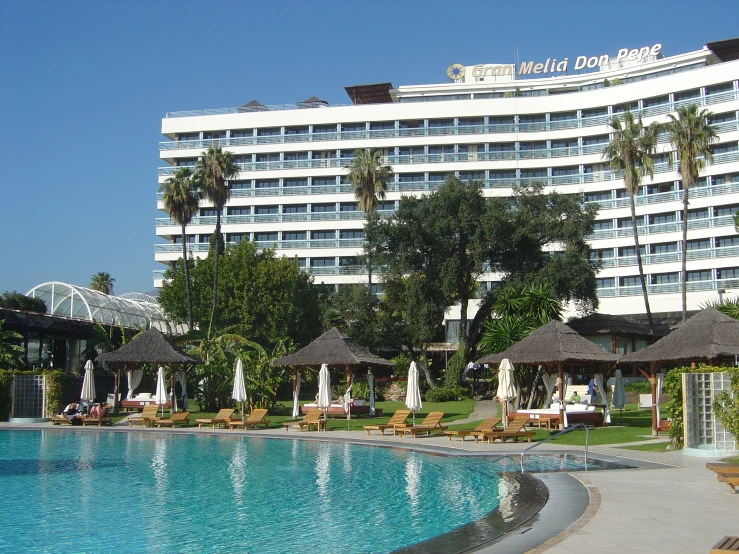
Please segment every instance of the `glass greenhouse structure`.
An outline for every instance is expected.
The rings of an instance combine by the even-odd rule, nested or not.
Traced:
[[[96,321],[102,324],[143,329],[154,327],[165,333],[172,334],[180,334],[185,332],[184,327],[169,322],[155,298],[145,294],[131,293],[121,296],[112,296],[87,288],[61,282],[48,282],[35,286],[26,295],[43,300],[47,306],[47,313],[51,315],[89,321]]]

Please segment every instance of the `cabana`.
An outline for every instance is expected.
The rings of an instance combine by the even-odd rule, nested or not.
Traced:
[[[733,364],[739,354],[739,322],[713,308],[705,308],[683,323],[679,324],[671,333],[650,346],[622,357],[621,362],[634,364],[638,369],[650,381],[652,396],[652,420],[653,434],[658,435],[659,423],[657,413],[657,371],[663,363],[682,363],[687,364],[706,363],[712,365],[727,363]]]
[[[392,362],[373,354],[365,347],[358,345],[349,337],[343,334],[336,328],[332,328],[298,351],[273,361],[273,365],[281,366],[310,367],[318,368],[323,364],[336,367],[345,367],[347,371],[347,389],[351,386],[355,370],[362,368],[367,368],[370,377],[372,367],[393,367]],[[293,394],[295,394],[298,383],[297,371],[293,377]],[[371,401],[370,414],[372,414],[373,403]]]
[[[174,366],[185,364],[193,364],[200,363],[199,359],[188,355],[170,344],[159,330],[152,328],[137,335],[128,343],[116,350],[101,355],[98,359],[113,366],[114,380],[114,397],[113,410],[117,410],[119,406],[119,393],[120,373],[123,365],[127,366],[132,372],[138,364],[152,364]],[[174,391],[174,372],[170,377],[170,389]]]
[[[606,352],[601,347],[582,337],[576,332],[565,324],[559,321],[551,321],[533,332],[526,337],[503,352],[486,356],[480,359],[478,363],[498,364],[505,358],[509,359],[512,364],[541,365],[550,373],[556,368],[558,374],[560,407],[559,420],[560,427],[564,426],[564,389],[562,385],[564,378],[564,367],[568,365],[581,364],[599,364],[609,366],[615,363],[619,359],[617,355]]]

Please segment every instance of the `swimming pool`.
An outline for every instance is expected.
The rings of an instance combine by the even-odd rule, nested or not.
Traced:
[[[506,503],[518,482],[502,477],[485,459],[436,456],[411,451],[328,442],[158,433],[80,432],[60,431],[0,431],[0,511],[3,515],[0,551],[91,551],[290,552],[310,546],[326,552],[391,552],[433,538],[473,522]]]

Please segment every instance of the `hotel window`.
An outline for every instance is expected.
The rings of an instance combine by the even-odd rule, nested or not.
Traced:
[[[530,90],[522,91],[520,92],[520,96],[525,97],[532,97],[548,95],[549,91],[546,89],[539,89],[535,90]]]
[[[716,237],[716,247],[724,247],[739,246],[739,236],[733,236],[729,237]]]
[[[226,138],[226,132],[224,131],[204,131],[203,134],[203,139],[213,140],[214,139],[222,139]]]
[[[281,128],[277,127],[278,128],[267,128],[257,129],[257,136],[279,136],[281,133]]]
[[[607,201],[612,200],[613,196],[611,191],[601,191],[599,192],[585,193],[585,202],[592,202]]]
[[[652,157],[653,163],[656,164],[666,164],[669,162],[670,156],[668,153],[660,153],[662,154],[657,154]]]
[[[476,99],[502,98],[505,97],[505,94],[501,92],[492,92],[488,93],[475,93],[474,96],[475,100]]]
[[[667,105],[670,101],[669,99],[669,95],[664,95],[662,96],[649,98],[643,100],[643,107],[646,108],[657,106]]]
[[[333,203],[329,204],[311,204],[311,212],[314,213],[336,212],[336,204]]]
[[[545,123],[547,119],[546,118],[546,114],[524,114],[519,116],[519,123]]]
[[[610,142],[609,135],[596,135],[598,136],[583,137],[583,145],[585,146],[602,144],[606,144]]]
[[[291,161],[308,160],[308,152],[289,152],[285,154],[284,159],[287,161]]]
[[[484,125],[484,118],[480,117],[478,118],[459,118],[458,122],[458,126],[461,127],[476,126],[480,126]]]
[[[709,281],[713,279],[712,270],[703,270],[699,271],[687,271],[687,282],[698,281]]]
[[[697,240],[691,240],[687,242],[687,251],[696,250],[703,250],[711,248],[711,239],[699,239]]]
[[[730,152],[734,152],[739,149],[736,142],[729,143],[725,143],[716,145],[709,146],[711,150],[714,155],[718,154],[722,154]]]
[[[739,268],[723,268],[717,270],[717,279],[735,279],[739,278]]]
[[[255,206],[255,214],[258,215],[279,214],[279,207],[275,205],[271,206]]]
[[[513,125],[515,121],[513,115],[508,116],[489,116],[489,125]]]
[[[640,278],[637,276],[628,276],[624,277],[619,277],[619,287],[631,287],[640,286]]]
[[[379,203],[378,202],[377,210],[380,211],[392,211],[396,210],[395,201],[383,201]]]
[[[201,208],[200,211],[200,217],[214,217],[218,215],[219,211],[218,209],[212,208]]]
[[[555,121],[560,121],[577,120],[577,111],[572,111],[570,112],[566,112],[550,113],[550,121],[554,122]]]
[[[639,109],[638,101],[633,101],[635,102],[631,102],[615,105],[613,107],[613,114],[621,114],[627,111],[633,112]]]
[[[200,140],[200,134],[198,133],[188,133],[184,134],[177,134],[176,137],[176,141],[189,141]]]
[[[373,283],[371,287],[371,290],[372,294],[376,295],[380,295],[382,294],[384,289],[382,285]]]
[[[711,115],[708,120],[710,124],[717,124],[725,122],[732,122],[736,120],[736,112],[726,112],[724,113]]]
[[[326,230],[322,231],[311,231],[311,240],[334,240],[336,237],[336,232],[333,230]]]
[[[591,250],[590,255],[590,259],[609,259],[614,257],[614,251],[613,247],[608,249]]]
[[[313,125],[313,133],[316,134],[334,133],[337,132],[337,125]]]
[[[636,246],[631,246],[629,247],[624,247],[618,248],[618,253],[619,257],[629,257],[636,256]],[[640,249],[642,256],[646,255],[646,246],[642,245],[641,244]]]
[[[358,206],[357,202],[344,202],[340,203],[340,211],[343,212],[351,212],[358,211]]]
[[[252,137],[253,135],[253,130],[251,129],[237,129],[235,130],[231,130],[230,134],[231,138],[241,138]]]
[[[680,274],[676,272],[675,273],[671,273],[655,274],[651,276],[651,284],[658,285],[667,284],[671,284],[680,283]]]
[[[727,216],[733,216],[739,209],[739,205],[730,205],[728,206],[720,206],[714,208],[714,214],[716,217]]]
[[[342,159],[352,159],[355,157],[354,152],[354,150],[340,150],[340,155]]]
[[[444,181],[447,174],[443,173],[439,173],[437,172],[435,173],[429,173],[428,176],[428,180],[431,181]]]
[[[306,232],[283,232],[282,237],[284,241],[306,241]]]
[[[678,251],[678,246],[676,242],[669,243],[652,244],[650,247],[652,254],[661,254],[674,253]]]
[[[330,177],[313,177],[311,182],[312,186],[336,186],[336,177],[332,176]]]
[[[280,153],[272,153],[270,154],[256,154],[256,162],[262,162],[260,163],[269,162],[280,162]]]
[[[395,130],[395,121],[386,121],[384,122],[370,122],[370,131],[383,130]]]
[[[358,264],[358,258],[356,257],[340,257],[339,260],[339,266],[345,267],[350,266],[357,266]]]
[[[364,239],[364,230],[341,230],[339,238],[342,239]]]
[[[397,174],[398,182],[402,183],[413,182],[423,182],[425,179],[425,173],[404,173],[402,174]]]
[[[271,180],[256,180],[255,189],[275,188],[279,188],[280,184],[279,179],[275,179]]]
[[[312,156],[312,160],[319,160],[323,159],[325,160],[332,159],[336,159],[337,155],[335,149],[330,151],[313,151]]]
[[[428,122],[428,128],[439,128],[454,127],[454,119],[430,119]]]
[[[308,178],[292,178],[290,179],[283,179],[283,187],[308,187]]]
[[[599,89],[604,88],[604,83],[602,82],[598,82],[600,83],[593,83],[586,85],[581,85],[579,88],[580,91],[584,91],[595,90]]]
[[[406,120],[404,121],[399,121],[399,129],[407,130],[410,129],[416,129],[423,128],[424,124],[423,120]]]
[[[710,217],[710,213],[709,208],[701,208],[703,209],[689,210],[688,213],[688,220],[690,221],[692,220],[705,219]]]
[[[199,235],[198,239],[200,244],[205,244],[209,243],[212,236],[213,235],[207,234],[202,234],[204,235]]]
[[[309,130],[308,126],[300,126],[296,127],[286,127],[285,130],[285,135],[297,135],[308,134]]]
[[[729,82],[706,87],[706,94],[709,95],[722,93],[726,92],[730,92],[734,90],[733,82]]]
[[[619,229],[628,228],[632,228],[632,221],[630,217],[626,217],[624,218],[619,218],[617,221],[617,226]],[[642,227],[644,224],[644,216],[640,216],[636,218],[637,227]]]
[[[485,170],[481,171],[459,171],[459,179],[464,182],[465,181],[469,182],[470,181],[481,181],[485,180]]]
[[[596,288],[599,289],[611,288],[615,287],[615,278],[600,278],[596,280]]]
[[[307,204],[295,204],[291,205],[283,205],[283,213],[288,214],[307,213]]]
[[[333,267],[336,265],[336,261],[334,257],[326,257],[324,258],[311,258],[311,267]]]
[[[492,179],[515,179],[516,175],[515,170],[489,170],[489,177],[492,181]]]
[[[234,162],[237,164],[251,164],[253,160],[253,156],[250,154],[246,155],[244,155],[234,156]]]
[[[232,215],[250,215],[251,213],[251,207],[235,207],[231,208],[227,208],[227,215],[231,216]]]
[[[366,131],[366,123],[342,123],[340,126],[342,132],[362,132]]]
[[[428,154],[449,154],[454,153],[454,145],[441,146],[443,145],[434,145],[428,147]]]
[[[307,266],[307,259],[305,258],[296,258],[297,262],[300,268],[306,268]]]
[[[252,180],[238,180],[236,181],[229,181],[228,185],[230,190],[235,190],[248,189],[252,188]]]
[[[235,244],[241,243],[242,241],[247,240],[245,234],[241,233],[233,234],[235,233],[231,233],[226,235],[226,242],[230,243]]]
[[[546,141],[542,141],[538,142],[520,142],[519,147],[519,151],[543,150],[547,150],[547,145]]]
[[[489,152],[510,152],[515,151],[515,143],[512,142],[508,143],[489,143]]]
[[[672,192],[676,190],[676,186],[674,182],[664,183],[656,185],[650,185],[640,190],[640,192],[645,189],[647,195],[650,195],[663,193]]]
[[[693,90],[681,91],[674,94],[674,98],[676,102],[678,102],[695,98],[700,98],[701,94],[700,89],[691,89]]]
[[[578,147],[578,138],[570,138],[572,139],[554,140],[551,141],[551,148],[554,149],[570,148],[574,148]]]
[[[674,223],[677,221],[677,217],[675,213],[665,213],[663,214],[655,214],[650,216],[650,224],[653,225]]]
[[[579,166],[571,166],[569,167],[557,167],[552,169],[552,175],[555,176],[579,175]]]
[[[596,108],[587,109],[581,111],[581,115],[583,119],[588,118],[595,117],[608,116],[608,107],[598,107]]]
[[[548,170],[545,168],[533,168],[529,169],[521,169],[521,178],[544,178],[548,177]]]
[[[268,232],[264,233],[255,233],[255,242],[275,242],[279,241],[277,232]]]
[[[188,244],[194,244],[196,241],[196,236],[194,235],[187,235],[187,240]],[[182,237],[180,236],[175,236],[177,237],[173,237],[172,243],[175,244],[181,244],[182,242]],[[208,237],[208,234],[204,236]]]
[[[179,158],[176,162],[176,166],[179,167],[193,167],[195,166],[197,162],[197,158]]]

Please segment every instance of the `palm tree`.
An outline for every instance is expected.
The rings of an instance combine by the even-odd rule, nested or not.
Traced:
[[[89,288],[103,293],[109,295],[113,294],[113,284],[114,280],[109,273],[105,272],[98,272],[91,277]]]
[[[223,151],[220,147],[210,146],[197,162],[195,172],[197,181],[202,184],[205,197],[212,202],[217,211],[216,216],[216,226],[212,243],[215,249],[212,303],[212,309],[209,327],[209,332],[212,325],[216,307],[218,275],[218,259],[225,249],[221,232],[221,213],[230,196],[230,192],[227,181],[237,175],[239,171],[231,152]]]
[[[189,274],[187,248],[186,226],[190,223],[193,217],[197,212],[202,194],[194,180],[192,170],[186,167],[182,167],[177,170],[174,175],[166,180],[160,187],[159,191],[162,195],[164,206],[171,218],[181,225],[181,236],[183,248],[183,257],[186,291],[189,330],[193,330],[193,323],[191,293],[191,284]]]
[[[354,191],[360,209],[365,212],[368,224],[374,215],[380,200],[384,200],[389,180],[394,173],[391,167],[383,164],[381,152],[376,149],[359,149],[354,152],[354,158],[348,166],[349,170],[348,177]],[[368,285],[371,289],[372,255],[369,251],[367,255],[368,275]]]
[[[687,268],[686,270],[689,193],[690,188],[696,185],[701,171],[705,168],[706,160],[712,161],[713,157],[710,148],[711,143],[718,139],[716,129],[707,122],[712,113],[704,109],[699,111],[696,103],[685,106],[680,106],[677,110],[677,117],[671,114],[668,115],[669,121],[664,127],[668,133],[671,144],[675,151],[674,155],[679,163],[679,171],[684,192],[683,196],[682,241],[682,262],[681,281],[682,303],[682,321],[687,320]]]
[[[623,176],[626,190],[630,197],[631,219],[639,273],[650,333],[654,332],[653,321],[649,303],[636,221],[635,198],[645,176],[654,177],[654,168],[652,156],[656,153],[657,139],[659,128],[655,122],[646,127],[643,124],[641,114],[637,118],[628,110],[619,118],[615,117],[610,120],[609,124],[613,132],[613,137],[610,143],[604,150],[603,157],[608,161],[613,172],[623,172]]]

